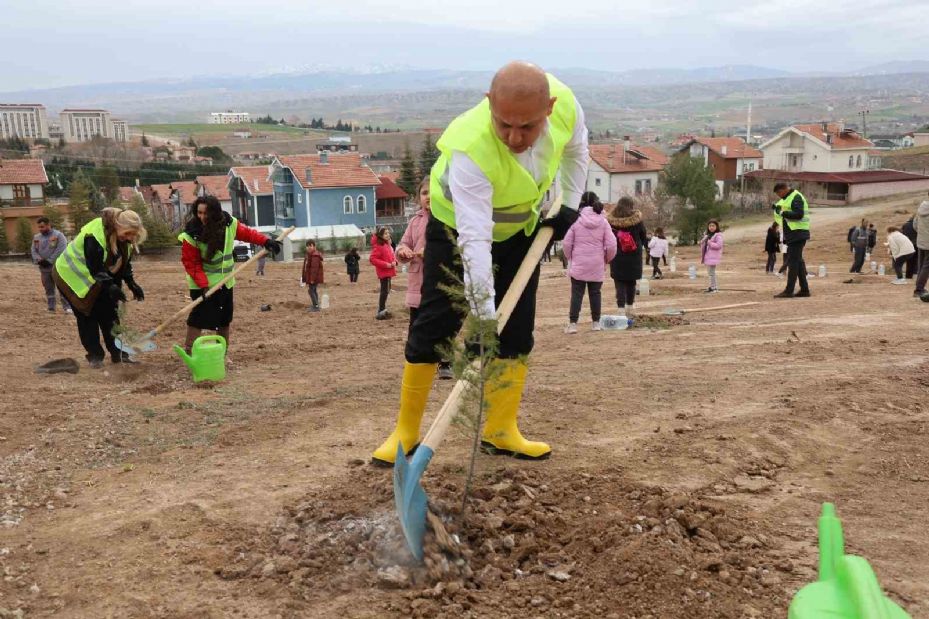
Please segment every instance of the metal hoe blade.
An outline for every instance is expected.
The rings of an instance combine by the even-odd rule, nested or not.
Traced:
[[[395,504],[405,538],[409,549],[417,560],[423,560],[423,542],[425,530],[428,500],[420,480],[434,453],[432,449],[423,445],[419,446],[409,462],[406,459],[403,445],[399,444],[394,467],[394,492]]]
[[[157,349],[157,346],[153,339],[155,334],[153,330],[135,341],[129,342],[119,337],[115,337],[115,346],[121,351],[131,356],[138,354],[140,352],[151,352]]]
[[[663,313],[668,316],[679,316],[684,314],[684,310],[673,308],[666,308]]]

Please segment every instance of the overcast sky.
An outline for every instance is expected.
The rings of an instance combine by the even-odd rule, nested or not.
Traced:
[[[3,34],[0,43],[0,92],[98,82],[119,82],[199,75],[249,75],[314,66],[357,67],[396,65],[426,68],[493,69],[512,57],[526,58],[549,68],[578,67],[612,70],[750,64],[797,71],[844,70],[895,60],[929,60],[928,0],[863,0],[859,2],[784,0],[572,0],[442,0],[431,2],[401,0],[119,0],[0,0]]]

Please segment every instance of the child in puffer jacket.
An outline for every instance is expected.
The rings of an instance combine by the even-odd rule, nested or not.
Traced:
[[[593,331],[601,330],[600,320],[601,308],[601,291],[606,265],[615,257],[617,250],[617,239],[603,214],[603,206],[594,193],[588,192],[583,195],[578,219],[571,227],[564,238],[563,249],[565,256],[569,261],[568,273],[571,279],[571,298],[569,314],[569,323],[565,333],[572,334],[577,333],[577,324],[585,289],[589,296]]]
[[[718,293],[718,285],[716,268],[721,262],[723,251],[723,236],[721,232],[719,222],[714,219],[708,222],[706,233],[700,242],[701,252],[701,263],[706,265],[709,278],[709,286],[705,293]]]
[[[396,276],[397,261],[391,243],[391,234],[389,228],[383,227],[377,230],[372,247],[369,261],[375,268],[377,277],[380,281],[380,289],[378,311],[375,318],[380,321],[392,317],[386,308],[387,299],[391,288],[391,279]]]

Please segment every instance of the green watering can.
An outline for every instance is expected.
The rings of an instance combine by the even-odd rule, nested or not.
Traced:
[[[824,503],[819,522],[819,580],[802,588],[795,596],[789,608],[788,619],[911,619],[907,613],[884,595],[872,568],[866,560],[860,557],[844,554],[844,539],[841,521],[836,517],[835,506],[831,503]]]
[[[224,379],[226,374],[225,364],[226,342],[221,335],[207,335],[196,338],[192,346],[192,351],[189,356],[180,345],[174,345],[173,349],[190,369],[192,373],[194,382],[209,381],[220,381]]]

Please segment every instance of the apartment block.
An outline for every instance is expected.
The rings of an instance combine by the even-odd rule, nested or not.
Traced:
[[[216,112],[210,114],[210,124],[231,124],[246,123],[250,122],[250,114],[246,112],[236,112],[229,111],[225,112]]]
[[[95,136],[111,139],[115,139],[113,124],[110,113],[106,110],[96,109],[64,109],[59,115],[65,142],[82,142],[91,140]]]
[[[0,139],[10,139],[16,137],[26,139],[49,138],[49,128],[46,109],[42,104],[0,104]]]
[[[114,119],[112,122],[113,128],[113,139],[118,142],[128,142],[129,138],[129,126],[127,121]]]

